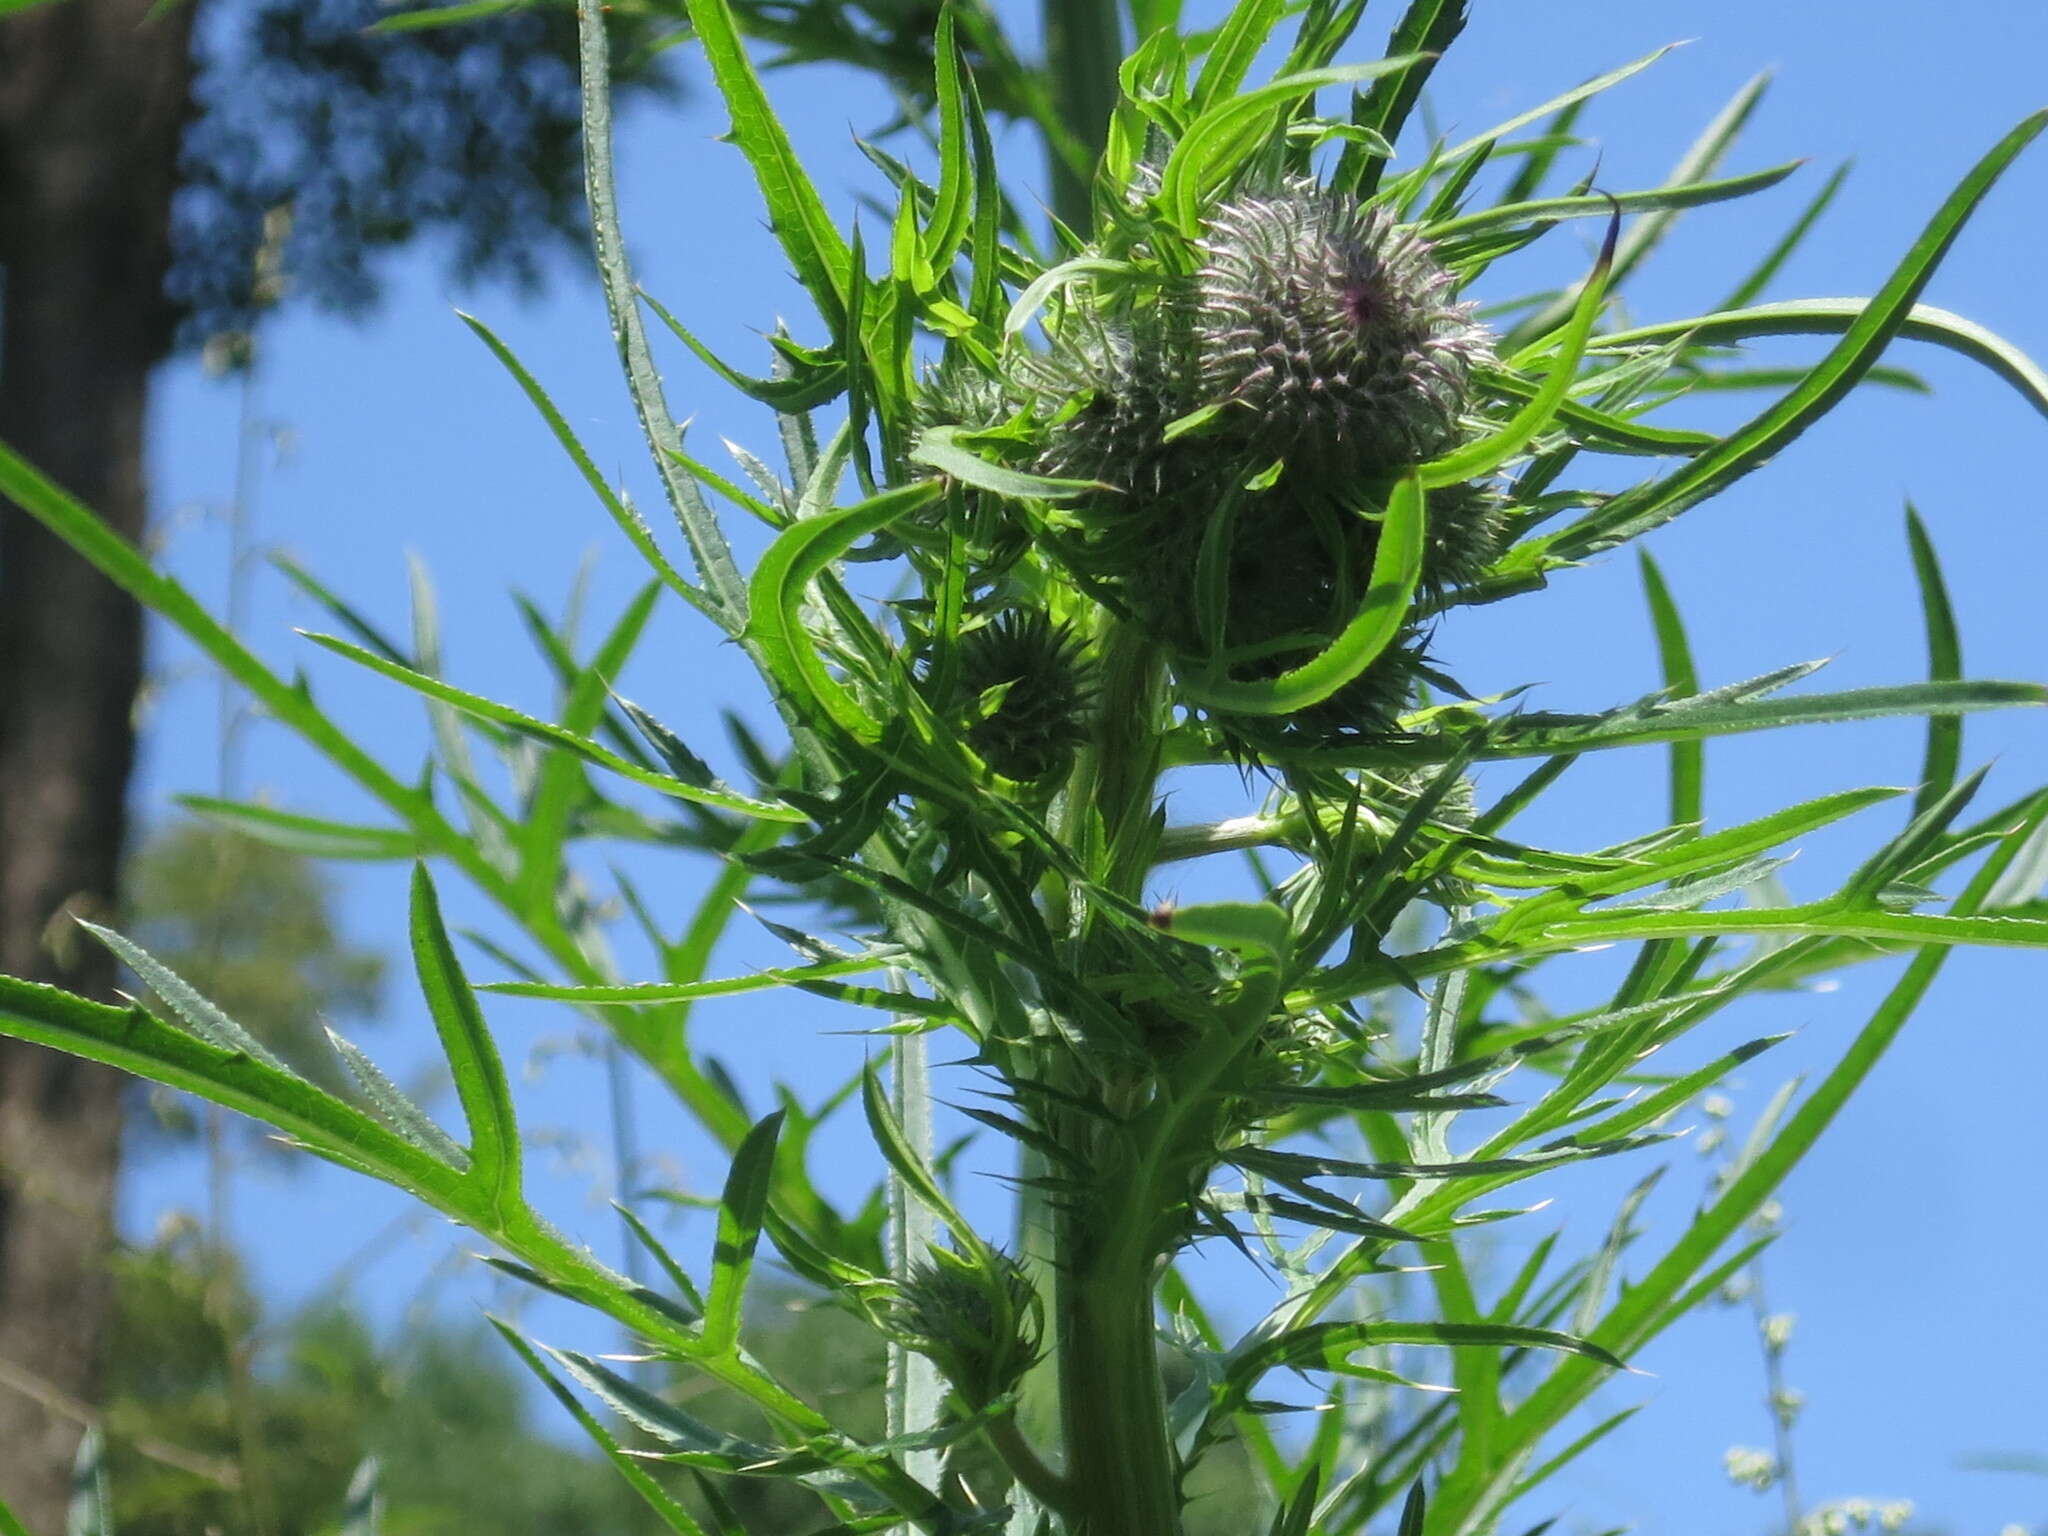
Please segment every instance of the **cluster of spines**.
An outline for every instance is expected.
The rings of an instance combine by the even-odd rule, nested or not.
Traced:
[[[1361,205],[1305,182],[1228,199],[1210,213],[1191,276],[1103,306],[1078,292],[1053,324],[1051,349],[1013,355],[1001,375],[934,377],[922,408],[972,426],[1027,413],[1040,424],[1035,472],[1108,488],[1077,506],[1084,532],[1059,551],[1090,584],[1187,663],[1208,669],[1216,652],[1266,651],[1231,671],[1247,681],[1295,667],[1352,617],[1378,536],[1369,514],[1399,469],[1443,454],[1473,428],[1464,420],[1473,369],[1491,356],[1490,338],[1420,235],[1380,207]],[[1221,722],[1253,743],[1292,738],[1338,739],[1386,730],[1408,704],[1421,668],[1421,641],[1412,631],[1347,688],[1282,723]],[[1492,487],[1470,484],[1431,491],[1423,589],[1433,599],[1477,576],[1499,552],[1502,502]],[[970,744],[1008,777],[982,744],[1020,768],[1053,771],[1072,751],[1056,733],[1043,753],[1027,753],[1014,721],[1074,717],[1051,703],[998,723],[999,711],[970,727]],[[1224,579],[1229,595],[1220,614],[1201,615],[1201,552],[1228,505]],[[985,642],[993,653],[1015,648],[1020,629]]]
[[[1454,300],[1455,279],[1435,262],[1422,238],[1381,207],[1361,207],[1313,187],[1293,186],[1276,195],[1239,198],[1216,209],[1200,247],[1195,324],[1203,399],[1229,403],[1278,448],[1308,455],[1313,462],[1297,471],[1341,475],[1385,470],[1435,456],[1454,440],[1473,366],[1487,351],[1485,332],[1473,320],[1470,306]]]
[[[1073,629],[1037,609],[1008,609],[960,638],[956,671],[966,743],[995,773],[1022,785],[1051,785],[1063,779],[1086,735],[1095,700],[1095,680]]]

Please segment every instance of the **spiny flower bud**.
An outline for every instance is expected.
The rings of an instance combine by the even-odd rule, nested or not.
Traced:
[[[970,431],[992,429],[1005,423],[1017,409],[1007,392],[1003,378],[977,362],[963,351],[954,351],[924,371],[910,402],[913,426],[922,429],[940,425],[963,427]]]
[[[1036,610],[1010,610],[961,637],[957,677],[965,717],[964,736],[970,748],[995,772],[1020,784],[1040,784],[1063,776],[1087,734],[1087,721],[1095,690],[1091,672],[1069,627]]]
[[[1454,278],[1434,261],[1427,242],[1380,207],[1366,207],[1309,185],[1295,183],[1276,195],[1241,197],[1216,208],[1201,244],[1196,326],[1203,396],[1239,407],[1279,455],[1306,452],[1326,470],[1388,469],[1436,456],[1455,439],[1473,363],[1487,354],[1486,333],[1472,318],[1472,306],[1453,300]]]
[[[977,1409],[1014,1389],[1042,1353],[1043,1309],[1037,1290],[1014,1259],[991,1247],[967,1254],[934,1248],[911,1268],[890,1311],[887,1325],[902,1345],[930,1358],[956,1390]]]

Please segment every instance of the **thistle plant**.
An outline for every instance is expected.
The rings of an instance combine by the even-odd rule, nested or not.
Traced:
[[[933,47],[934,178],[876,152],[895,210],[885,244],[837,227],[783,132],[726,0],[687,0],[691,21],[786,256],[816,311],[756,377],[719,358],[632,283],[613,199],[601,7],[582,0],[584,119],[596,253],[630,390],[691,566],[600,475],[537,379],[473,319],[652,576],[593,653],[546,633],[563,707],[547,721],[470,693],[357,623],[315,643],[425,697],[444,725],[440,779],[390,769],[28,465],[0,456],[0,487],[175,624],[389,811],[377,826],[222,800],[194,807],[256,835],[360,858],[413,858],[413,957],[462,1101],[459,1139],[338,1039],[359,1098],[305,1082],[130,941],[105,932],[162,1013],[0,981],[0,1029],[137,1071],[268,1121],[314,1153],[407,1190],[492,1243],[500,1268],[624,1324],[649,1356],[721,1383],[761,1410],[761,1438],[711,1429],[664,1393],[589,1356],[506,1338],[674,1531],[733,1532],[724,1479],[783,1478],[814,1495],[825,1530],[1172,1536],[1213,1528],[1192,1490],[1225,1449],[1243,1458],[1259,1507],[1232,1531],[1473,1533],[1541,1528],[1546,1480],[1606,1429],[1557,1445],[1563,1420],[1755,1256],[1751,1220],[1881,1057],[1956,944],[2047,947],[2048,789],[1985,811],[1960,756],[1964,714],[2048,702],[2039,683],[1967,680],[1931,540],[1908,525],[1930,644],[1929,680],[1836,693],[1803,687],[1817,663],[1702,689],[1669,585],[1643,557],[1666,687],[1597,715],[1470,698],[1428,655],[1466,607],[1528,593],[1663,525],[1756,470],[1859,385],[1902,333],[1979,359],[2048,413],[2042,372],[2000,340],[1917,299],[1970,213],[2048,118],[2025,121],[1974,166],[1870,300],[1750,304],[1781,250],[1728,310],[1623,326],[1614,301],[1678,210],[1741,199],[1795,168],[1714,175],[1742,114],[1721,119],[1669,185],[1609,192],[1575,156],[1572,123],[1631,63],[1477,137],[1396,158],[1392,144],[1461,26],[1461,6],[1413,0],[1385,58],[1352,63],[1360,5],[1242,0],[1212,34],[1155,29],[1123,65],[1107,122],[1047,122],[1058,153],[1102,142],[1046,248],[999,172],[963,34],[991,24],[978,7],[942,10]],[[674,1253],[629,1212],[664,1285],[630,1283],[538,1216],[522,1192],[520,1125],[482,1003],[440,918],[434,864],[491,898],[541,963],[483,991],[560,1000],[607,1027],[732,1155],[706,1260]],[[1508,1216],[1488,1198],[1589,1158],[1645,1159],[1701,1097],[1774,1043],[1713,1029],[1743,999],[1895,955],[1904,972],[1837,1061],[1622,1288],[1635,1196],[1602,1246],[1571,1260],[1542,1242],[1505,1278],[1481,1268],[1467,1229]],[[804,1167],[819,1110],[798,1102],[755,1122],[688,1040],[698,1002],[779,987],[831,998],[874,1027],[873,1062],[851,1085],[879,1152],[879,1198],[836,1209]],[[1892,715],[1928,722],[1913,787],[1848,790],[1728,827],[1703,818],[1703,743],[1720,735]],[[746,1347],[748,1280],[767,1253],[889,1341],[888,1438],[866,1444],[764,1369]],[[678,600],[755,663],[786,737],[739,741],[737,785],[614,686],[657,603]],[[1670,779],[1669,817],[1616,847],[1541,848],[1513,823],[1585,754],[1632,749]],[[779,419],[784,468],[747,457],[751,490],[690,453],[655,373],[648,314]],[[601,835],[717,862],[711,897],[684,915],[620,887],[661,973],[622,974],[575,843]],[[1820,357],[1728,433],[1680,424],[1693,387],[1743,384],[1741,342],[1785,333],[1826,338]],[[1897,813],[1841,888],[1794,902],[1774,895],[1780,854],[1819,829],[1889,804]],[[1013,1164],[1014,1224],[978,1230],[933,1143],[941,1100]],[[742,900],[775,891],[821,914],[781,968],[720,977],[711,958]],[[1220,1330],[1191,1256],[1228,1245],[1271,1271],[1278,1300],[1238,1337]],[[1591,229],[1598,256],[1564,294],[1522,294],[1513,256],[1570,228]],[[1234,775],[1246,803],[1222,822],[1176,823],[1169,791],[1203,768]],[[1605,1002],[1553,1010],[1541,998],[1596,946],[1628,956]],[[1235,899],[1176,904],[1178,868],[1248,855]],[[502,803],[457,758],[460,722],[522,770]],[[1324,1410],[1301,1436],[1272,1422],[1282,1380],[1310,1380]],[[725,522],[765,524],[767,551],[743,572]]]

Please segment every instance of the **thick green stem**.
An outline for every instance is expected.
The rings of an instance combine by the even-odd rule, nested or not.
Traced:
[[[1152,1265],[1118,1234],[1088,1231],[1085,1216],[1063,1225],[1062,1246],[1074,1262],[1060,1272],[1058,1287],[1059,1344],[1064,1369],[1061,1380],[1068,1491],[1075,1536],[1177,1536],[1181,1529],[1180,1506],[1155,1341]]]
[[[1070,1168],[1088,1170],[1088,1183],[1053,1201],[1052,1268],[1060,1419],[1071,1536],[1177,1536],[1181,1529],[1177,1473],[1156,1349],[1153,1289],[1158,1260],[1157,1192],[1145,1177],[1128,1121],[1143,1105],[1147,1088],[1137,1077],[1119,1084],[1099,1077],[1106,1064],[1079,1062],[1056,1049],[1047,1062],[1055,1087],[1104,1099],[1107,1115],[1073,1111],[1059,1115],[1054,1133],[1071,1155]],[[1165,673],[1159,648],[1134,629],[1105,618],[1095,639],[1102,683],[1094,737],[1069,784],[1060,832],[1100,884],[1129,898],[1139,898],[1152,858],[1152,818],[1157,797]],[[1069,904],[1075,956],[1085,973],[1092,963],[1088,911],[1078,900]]]

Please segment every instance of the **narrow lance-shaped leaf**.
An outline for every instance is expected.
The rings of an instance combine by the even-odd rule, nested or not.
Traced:
[[[1565,531],[1554,552],[1570,558],[1582,557],[1666,522],[1766,462],[1837,404],[1866,372],[1903,325],[1925,285],[1979,203],[2017,156],[2048,126],[2048,108],[2027,117],[1980,160],[1941,207],[1899,267],[1826,358],[1777,403],[1727,437],[1723,444],[1660,480],[1617,496],[1597,513]]]
[[[194,795],[180,795],[175,800],[184,809],[271,846],[319,859],[380,860],[419,859],[425,851],[418,836],[409,830],[356,825],[284,812],[265,805]]]
[[[120,959],[161,1000],[202,1039],[225,1050],[238,1051],[278,1071],[291,1072],[277,1056],[249,1034],[247,1030],[160,961],[132,941],[110,929],[79,919],[79,925]]]
[[[1704,315],[1642,325],[1597,336],[1587,350],[1598,355],[1685,339],[1690,345],[1707,347],[1760,337],[1794,335],[1843,335],[1870,310],[1876,299],[1819,298],[1728,309]],[[1915,303],[1896,332],[1900,338],[1941,346],[1990,369],[2018,391],[2036,411],[2048,416],[2048,374],[2016,346],[1985,327],[1937,306]]]
[[[1646,551],[1641,554],[1640,568],[1663,672],[1664,685],[1676,698],[1697,694],[1700,685],[1683,623],[1659,567]],[[1674,826],[1696,823],[1703,819],[1704,744],[1700,739],[1674,740],[1669,748],[1670,804],[1668,819]]]
[[[870,1066],[862,1078],[862,1104],[869,1125],[880,1151],[911,1194],[947,1223],[957,1242],[971,1246],[977,1244],[974,1228],[966,1222],[940,1186],[935,1175],[914,1146],[897,1115],[878,1076]]]
[[[674,1536],[709,1536],[706,1531],[649,1472],[644,1461],[627,1453],[611,1433],[560,1380],[522,1336],[499,1318],[489,1317],[489,1322],[596,1446]]]
[[[326,1031],[330,1044],[356,1081],[365,1099],[403,1136],[459,1171],[469,1167],[469,1154],[411,1098],[402,1092],[359,1047],[330,1028]]]
[[[518,1127],[507,1078],[494,1041],[448,937],[431,880],[424,866],[416,866],[412,881],[410,927],[412,949],[419,982],[445,1052],[469,1130],[470,1181],[481,1190],[501,1222],[520,1207],[521,1153]]]
[[[777,1141],[785,1114],[778,1109],[756,1124],[733,1155],[719,1205],[711,1281],[706,1298],[703,1337],[706,1348],[717,1353],[729,1353],[737,1344],[745,1293],[771,1189]]]
[[[1432,242],[1442,243],[1515,225],[1594,216],[1616,210],[1667,218],[1679,210],[1742,198],[1775,186],[1798,171],[1805,162],[1794,161],[1724,179],[1620,193],[1561,197],[1497,206],[1429,225],[1424,232]]]
[[[1521,410],[1494,434],[1422,465],[1417,472],[1424,490],[1456,485],[1489,475],[1504,465],[1550,424],[1569,392],[1578,364],[1599,314],[1619,232],[1619,215],[1611,220],[1602,249],[1559,338],[1544,381]]]
[[[1949,950],[1937,944],[1923,947],[1851,1045],[1746,1171],[1720,1192],[1663,1257],[1614,1304],[1592,1336],[1605,1346],[1631,1351],[1639,1348],[1679,1315],[1674,1303],[1698,1272],[1755,1211],[1810,1148],[1873,1069],[1913,1013],[1945,961]],[[1599,1379],[1584,1361],[1565,1361],[1512,1413],[1504,1465],[1511,1466],[1515,1447],[1532,1447],[1590,1392]],[[1954,908],[1967,921],[2037,829],[2048,822],[2048,795],[2035,797],[2024,815],[1974,877]],[[1454,1512],[1484,1506],[1498,1491],[1484,1484],[1459,1487]]]
[[[1468,19],[1468,0],[1412,0],[1390,37],[1386,52],[1400,61],[1399,71],[1378,82],[1358,101],[1352,122],[1390,144],[1397,141],[1439,58],[1461,33]],[[1386,159],[1370,153],[1361,145],[1351,144],[1336,171],[1336,183],[1365,197],[1376,191]]]
[[[1197,117],[1216,103],[1235,97],[1256,57],[1269,39],[1284,10],[1284,0],[1239,0],[1217,33],[1194,85],[1189,105]]]
[[[849,691],[830,674],[799,614],[803,598],[811,582],[859,539],[940,496],[942,487],[929,481],[885,492],[845,511],[804,519],[783,532],[760,560],[751,582],[752,608],[747,635],[759,651],[764,668],[781,688],[814,704],[816,711],[858,740],[872,742],[880,739],[881,726]]]
[[[752,166],[773,228],[806,291],[835,332],[844,327],[853,272],[850,253],[792,147],[745,52],[737,20],[727,0],[686,0],[691,22],[731,115],[731,137]]]
[[[1411,472],[1398,482],[1388,500],[1363,601],[1358,612],[1337,639],[1311,661],[1271,679],[1248,683],[1215,677],[1183,680],[1184,691],[1198,705],[1239,714],[1277,715],[1290,713],[1327,698],[1358,676],[1395,641],[1408,617],[1421,573],[1426,542],[1426,500],[1420,475]]]
[[[471,315],[458,315],[490,349],[537,410],[582,477],[631,544],[667,586],[721,626],[730,629],[731,621],[711,598],[676,571],[640,514],[607,482],[568,423],[537,380],[489,327]],[[405,659],[387,650],[387,659],[400,663]]]
[[[1929,658],[1929,680],[1936,682],[1954,682],[1962,676],[1962,657],[1958,627],[1936,553],[1917,512],[1909,503],[1906,510],[1907,532],[1923,614]],[[1929,716],[1920,785],[1914,806],[1915,816],[1927,812],[1955,782],[1960,762],[1963,723],[1960,716]]]
[[[936,100],[938,109],[940,177],[931,217],[920,239],[919,256],[935,277],[949,266],[967,235],[972,215],[971,168],[969,159],[964,80],[966,65],[957,41],[955,16],[950,6],[941,9],[934,47]]]
[[[476,717],[507,726],[546,743],[565,748],[625,778],[676,798],[773,821],[799,823],[806,818],[787,807],[756,800],[727,789],[702,787],[676,778],[651,772],[588,737],[392,663],[374,653],[332,636],[310,633],[305,636],[314,643],[423,694]]]
[[[1194,238],[1200,233],[1202,206],[1206,198],[1230,181],[1263,139],[1265,127],[1277,114],[1325,86],[1374,80],[1416,64],[1418,58],[1411,52],[1356,66],[1337,66],[1284,77],[1242,95],[1218,102],[1195,120],[1175,146],[1161,175],[1158,201],[1172,223],[1185,237]]]

